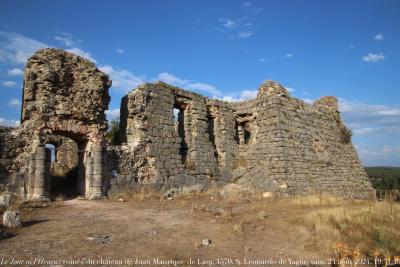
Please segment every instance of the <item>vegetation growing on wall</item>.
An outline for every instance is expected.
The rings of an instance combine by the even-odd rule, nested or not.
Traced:
[[[340,134],[341,142],[345,144],[349,144],[351,141],[352,133],[353,135],[352,131],[345,126],[344,125],[341,127]]]

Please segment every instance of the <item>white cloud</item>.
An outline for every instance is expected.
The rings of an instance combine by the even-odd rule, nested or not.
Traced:
[[[291,93],[295,91],[295,89],[288,87],[284,87]]]
[[[314,103],[314,100],[312,99],[304,98],[306,99],[302,99],[305,103],[310,104],[310,105]]]
[[[381,165],[388,166],[399,166],[400,158],[400,147],[397,145],[381,145],[377,146],[363,143],[361,144],[356,144],[355,146],[359,154],[363,161],[368,166],[372,166],[370,165],[377,166]]]
[[[221,94],[221,92],[212,85],[207,84],[203,83],[195,82],[190,82],[186,85],[188,89],[196,91],[202,91],[211,94]]]
[[[243,91],[235,93],[231,93],[230,95],[223,96],[221,97],[215,96],[211,97],[213,98],[228,102],[238,102],[253,99],[257,96],[258,90],[243,90]]]
[[[23,75],[23,70],[22,70],[18,68],[12,68],[14,69],[10,69],[7,71],[7,75],[10,76],[18,76]]]
[[[120,116],[120,109],[113,109],[111,110],[107,110],[105,111],[107,118],[108,121],[117,120],[119,120]]]
[[[243,2],[243,7],[248,7],[252,5],[252,3],[250,2],[245,2],[244,4]]]
[[[244,32],[239,32],[237,35],[237,37],[242,38],[247,38],[253,35],[251,34],[253,33],[246,31],[242,31]]]
[[[42,48],[49,47],[47,44],[38,41],[24,36],[16,33],[11,33],[0,31],[0,62],[4,63],[17,64],[25,64],[27,60],[33,53]]]
[[[393,147],[386,145],[383,148],[383,153],[390,153],[394,152],[396,153],[400,153],[400,147],[398,146]]]
[[[20,121],[18,120],[13,119],[9,120],[4,118],[0,118],[0,124],[1,126],[10,127],[16,127],[20,125]]]
[[[376,105],[364,103],[356,101],[349,101],[339,98],[339,108],[346,123],[353,131],[355,135],[381,135],[393,133],[400,133],[400,107],[391,107],[384,105]]]
[[[267,61],[267,60],[263,58],[259,58],[259,61],[263,63],[266,63]]]
[[[82,57],[94,63],[97,63],[97,60],[94,59],[89,52],[86,52],[79,48],[70,48],[72,49],[67,49],[66,51],[77,55]]]
[[[63,45],[67,47],[70,47],[75,46],[82,42],[79,40],[75,40],[73,39],[71,34],[69,33],[60,33],[60,34],[53,37],[53,39],[57,41]]]
[[[258,14],[262,12],[263,10],[264,9],[261,8],[257,9],[255,12],[254,10],[254,14]]]
[[[368,53],[368,54],[362,57],[362,60],[369,63],[370,62],[375,63],[381,61],[385,59],[385,55],[384,57],[383,53],[376,54],[370,53]]]
[[[223,27],[231,29],[236,28],[237,26],[236,22],[233,21],[233,20],[226,18],[220,18],[219,20],[222,24]]]
[[[310,94],[309,93],[306,89],[301,89],[301,91],[302,95],[306,96]]]
[[[116,53],[120,54],[124,54],[125,52],[125,50],[119,48],[115,50],[116,52]]]
[[[136,76],[136,75],[127,70],[121,69],[115,69],[111,66],[107,65],[103,66],[100,66],[99,69],[109,75],[112,81],[112,88],[116,88],[125,92],[127,92],[131,90],[141,84],[145,82],[145,78],[140,76]]]
[[[21,64],[25,64],[29,57],[33,54],[38,50],[43,48],[50,47],[50,46],[44,43],[27,37],[16,33],[11,33],[0,31],[0,62],[4,63],[15,64],[13,65]],[[67,51],[76,54],[85,58],[97,64],[97,61],[91,56],[89,52],[86,52],[79,48],[74,47],[66,50]],[[62,42],[66,45],[71,46],[74,44],[78,43],[78,41],[68,40],[69,36],[66,32],[64,35],[59,35],[58,41]]]
[[[16,98],[12,98],[9,102],[8,105],[11,107],[19,107],[21,104],[20,100]]]
[[[164,72],[165,73],[161,73],[157,76],[157,80],[159,80],[169,84],[180,86],[182,86],[190,81],[186,80],[184,80],[177,77],[171,74]]]
[[[257,96],[258,90],[245,90],[241,92],[241,98],[245,100],[252,99],[253,99]]]
[[[2,86],[5,87],[9,88],[14,87],[18,84],[17,83],[13,81],[4,81],[3,83],[2,81]]]
[[[384,39],[384,34],[382,33],[380,33],[374,36],[374,40],[381,41]]]
[[[198,82],[196,82],[179,78],[169,73],[164,72],[159,74],[156,79],[167,83],[173,85],[177,86],[182,87],[185,89],[187,89],[195,91],[200,91],[208,93],[208,94],[220,96],[221,92],[214,86],[209,84]]]
[[[357,46],[353,44],[349,46],[351,49],[357,48],[355,47]]]
[[[292,54],[288,53],[285,55],[285,58],[291,58],[294,56]]]

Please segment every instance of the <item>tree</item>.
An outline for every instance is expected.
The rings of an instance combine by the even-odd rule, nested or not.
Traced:
[[[121,137],[121,133],[119,125],[119,120],[118,120],[115,119],[110,122],[108,131],[107,132],[107,137],[109,141],[112,145],[117,145],[121,144],[122,139]]]

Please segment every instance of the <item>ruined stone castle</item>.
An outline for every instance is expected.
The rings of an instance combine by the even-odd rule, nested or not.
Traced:
[[[226,102],[209,98],[160,82],[142,84],[122,98],[120,112],[120,144],[111,144],[106,137],[108,125],[105,114],[110,100],[108,92],[111,82],[108,76],[87,60],[73,54],[57,49],[41,49],[29,58],[25,68],[21,122],[21,126],[17,128],[0,128],[0,190],[18,191],[25,199],[47,199],[67,186],[77,194],[92,199],[143,187],[162,191],[194,186],[204,190],[233,183],[265,191],[271,191],[292,195],[300,195],[318,192],[326,192],[349,197],[364,197],[373,189],[351,142],[349,134],[340,117],[336,97],[323,97],[310,105],[290,96],[284,87],[274,81],[267,81],[262,84],[255,99],[241,102]]]

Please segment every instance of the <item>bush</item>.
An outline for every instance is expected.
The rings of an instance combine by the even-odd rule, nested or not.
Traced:
[[[112,120],[109,125],[109,128],[107,132],[107,137],[109,141],[112,145],[117,145],[121,144],[122,139],[121,132],[119,125],[119,120]]]
[[[343,125],[341,128],[340,132],[341,136],[341,142],[344,144],[349,144],[351,141],[352,133],[353,135],[352,131],[345,126]]]

